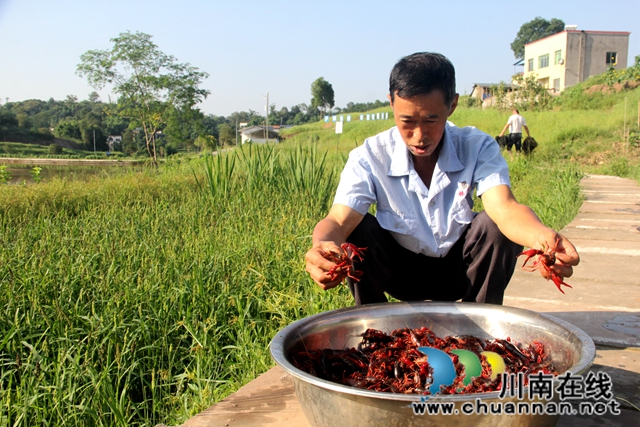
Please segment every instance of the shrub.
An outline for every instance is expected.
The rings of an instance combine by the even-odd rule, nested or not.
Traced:
[[[56,155],[62,154],[63,150],[63,149],[60,145],[53,143],[48,146],[49,154]]]
[[[0,183],[6,183],[11,180],[11,175],[9,171],[7,170],[7,166],[5,165],[0,165]]]

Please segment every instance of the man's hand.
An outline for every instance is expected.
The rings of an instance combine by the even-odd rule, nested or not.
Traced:
[[[336,242],[322,241],[312,247],[305,255],[306,261],[306,270],[314,281],[324,290],[328,290],[337,286],[342,282],[347,275],[345,271],[332,281],[328,272],[337,264],[329,259],[331,252],[340,253],[344,252]]]
[[[517,202],[508,186],[504,185],[499,185],[488,190],[481,196],[485,210],[491,219],[495,222],[506,237],[518,244],[547,253],[556,251],[555,262],[550,268],[554,273],[563,278],[573,276],[573,267],[579,264],[580,258],[574,245],[562,235],[544,225],[530,208]]]
[[[570,241],[560,234],[551,229],[548,229],[538,235],[537,243],[532,249],[538,249],[546,253],[555,252],[555,264],[549,268],[562,278],[571,277],[573,273],[573,266],[577,266],[580,262],[580,258],[575,247]]]
[[[337,264],[331,260],[331,252],[341,254],[344,252],[340,245],[345,242],[348,237],[365,216],[347,206],[339,204],[334,204],[327,216],[316,225],[312,236],[313,244],[312,248],[306,253],[306,269],[312,278],[324,291],[338,286],[344,279],[348,275],[346,271],[337,276],[332,280],[328,272]]]

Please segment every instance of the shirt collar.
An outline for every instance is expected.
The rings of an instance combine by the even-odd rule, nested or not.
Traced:
[[[394,142],[392,157],[388,173],[389,176],[398,176],[409,175],[410,171],[413,167],[410,161],[410,153],[399,132],[396,126],[392,131],[392,138]],[[447,122],[443,137],[442,146],[437,163],[438,168],[444,172],[451,172],[463,170],[464,166],[458,157],[453,143],[451,140],[451,136],[447,129],[449,122]]]

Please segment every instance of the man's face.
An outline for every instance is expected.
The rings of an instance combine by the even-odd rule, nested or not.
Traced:
[[[436,150],[442,138],[448,117],[453,113],[457,105],[458,96],[457,93],[451,105],[446,105],[443,93],[439,90],[435,90],[430,93],[407,98],[402,98],[396,95],[391,105],[395,121],[404,142],[413,156],[420,157],[427,157],[432,155]]]

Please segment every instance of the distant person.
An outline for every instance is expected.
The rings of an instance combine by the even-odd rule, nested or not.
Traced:
[[[511,152],[511,147],[515,144],[516,151],[521,153],[522,143],[522,129],[524,128],[526,132],[528,137],[530,137],[530,133],[525,120],[519,113],[518,109],[514,108],[511,115],[499,136],[502,137],[505,131],[509,128],[510,133],[507,139],[507,146],[506,144],[507,151]]]
[[[347,242],[365,249],[363,260],[354,262],[354,268],[363,274],[346,278],[357,305],[387,301],[387,295],[406,301],[424,300],[481,302],[502,304],[504,292],[515,268],[517,256],[525,246],[539,250],[557,252],[551,270],[561,277],[570,277],[580,259],[574,245],[560,234],[544,225],[530,208],[517,202],[512,193],[507,165],[494,138],[473,127],[460,128],[447,121],[457,106],[459,96],[455,91],[455,70],[448,58],[436,53],[417,53],[401,59],[390,72],[389,97],[396,126],[367,139],[351,152],[340,179],[333,205],[326,217],[318,222],[313,231],[312,246],[306,254],[306,268],[313,280],[324,290],[337,287],[348,274],[344,271],[330,273],[336,265],[332,253],[343,254],[341,245]],[[474,190],[482,200],[484,211],[477,213],[472,211]],[[368,213],[373,204],[376,208],[375,216]]]

